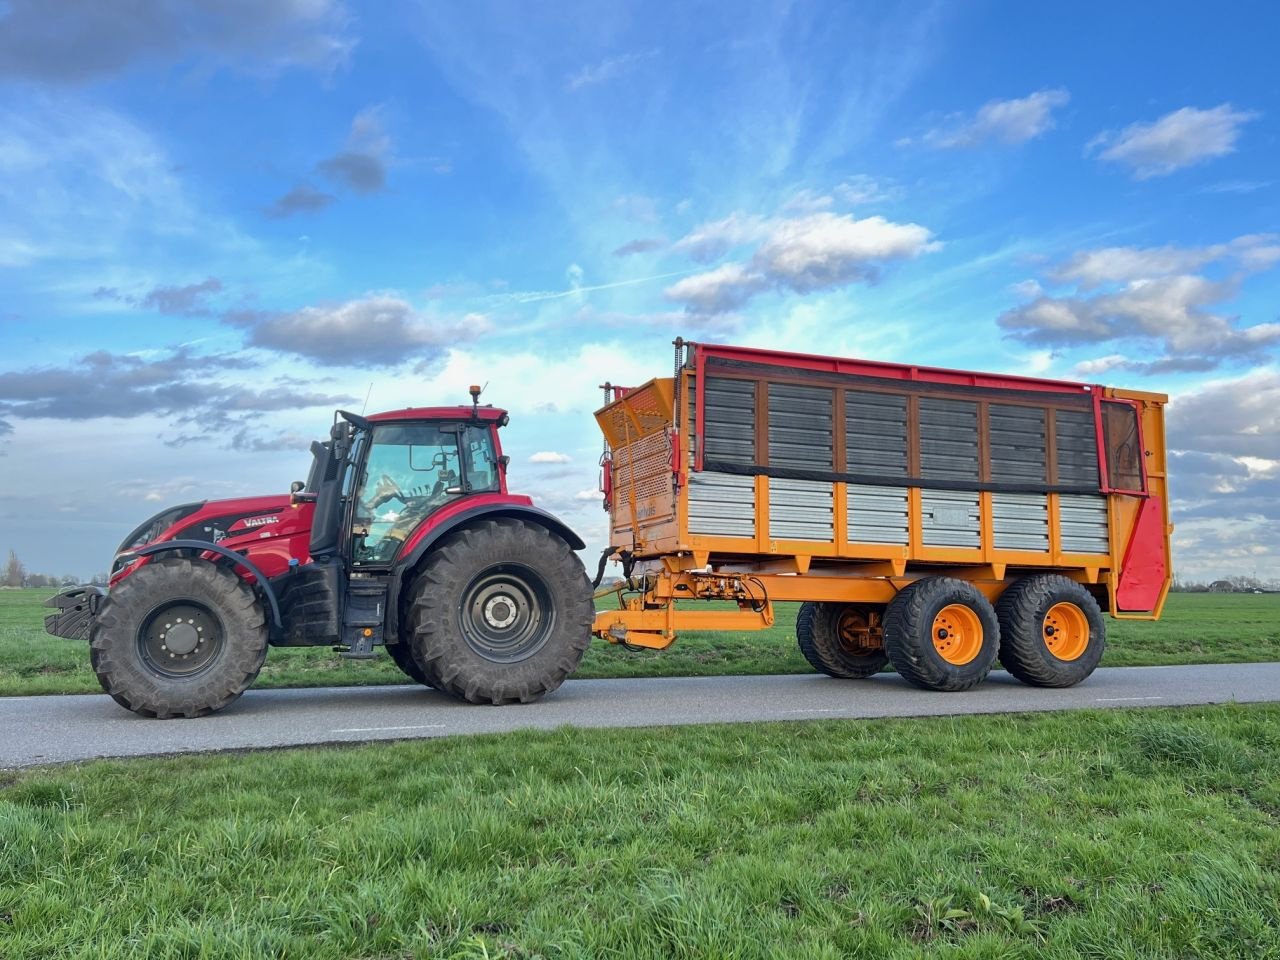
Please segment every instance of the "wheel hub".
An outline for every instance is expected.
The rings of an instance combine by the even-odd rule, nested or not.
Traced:
[[[180,655],[189,654],[196,649],[200,641],[200,634],[192,623],[179,621],[160,636],[170,652]]]
[[[512,625],[517,618],[519,608],[516,600],[503,593],[490,598],[484,605],[484,617],[489,626],[499,629],[504,629]]]
[[[224,635],[221,621],[213,611],[202,603],[189,600],[175,600],[162,605],[147,617],[138,631],[136,641],[140,655],[149,668],[159,675],[175,679],[191,677],[201,673],[212,664],[222,650]]]
[[[1062,602],[1054,605],[1047,611],[1043,623],[1043,635],[1046,646],[1051,654],[1063,661],[1073,661],[1079,659],[1085,652],[1089,644],[1090,634],[1088,620],[1081,608],[1071,602]]]
[[[541,648],[551,634],[554,623],[554,611],[549,588],[538,573],[520,564],[499,564],[477,575],[465,590],[461,606],[461,624],[463,637],[470,648],[481,657],[490,661],[506,663],[524,660]]]
[[[977,613],[965,604],[956,603],[945,606],[936,614],[932,626],[932,637],[935,650],[947,662],[956,666],[962,666],[974,660],[981,651],[983,643],[983,627]]]

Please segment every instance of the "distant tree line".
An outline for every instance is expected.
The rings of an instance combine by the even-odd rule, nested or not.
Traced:
[[[10,549],[0,582],[0,586],[15,588],[28,587],[45,588],[76,585],[82,582],[79,577],[68,574],[62,576],[29,572],[14,550]],[[109,580],[105,572],[93,576],[89,582],[95,585],[105,586]]]
[[[1265,592],[1280,592],[1280,580],[1274,579],[1265,580],[1254,576],[1236,575],[1208,581],[1182,580],[1176,577],[1171,588],[1174,592],[1199,593],[1214,592],[1237,592],[1250,593],[1258,591]]]

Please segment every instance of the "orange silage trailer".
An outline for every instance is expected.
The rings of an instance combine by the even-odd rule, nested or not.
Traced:
[[[774,603],[800,601],[796,640],[814,669],[838,677],[868,677],[889,663],[910,682],[929,689],[964,690],[980,682],[997,661],[1028,684],[1064,687],[1084,680],[1099,663],[1105,643],[1105,611],[1115,618],[1158,619],[1171,580],[1163,395],[1060,381],[677,341],[674,373],[631,388],[606,385],[606,405],[595,414],[606,441],[603,493],[610,518],[610,555],[622,564],[622,582],[596,596],[610,607],[596,614],[594,633],[610,642],[664,649],[684,630],[768,628],[774,621]]]

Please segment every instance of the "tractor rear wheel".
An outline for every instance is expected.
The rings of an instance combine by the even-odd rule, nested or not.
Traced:
[[[950,692],[970,689],[986,678],[995,661],[999,644],[999,628],[995,610],[983,594],[968,582],[946,577],[929,577],[910,584],[900,592],[887,609],[884,630],[886,648],[895,670],[909,682],[924,689]]]
[[[415,580],[410,607],[409,644],[418,667],[433,686],[474,703],[530,702],[556,689],[577,668],[590,641],[594,611],[591,586],[582,563],[566,543],[545,528],[513,518],[482,521],[449,537],[430,557]]]
[[[408,677],[415,682],[428,687],[432,685],[420,668],[414,658],[410,643],[403,640],[398,643],[389,644],[385,646],[386,651],[397,667]]]
[[[222,708],[239,697],[258,675],[267,652],[267,629],[264,611],[253,589],[230,569],[199,559],[167,557],[145,564],[110,590],[99,609],[90,633],[90,662],[104,690],[119,704],[140,715],[161,718],[205,716]]]
[[[1024,683],[1045,687],[1068,687],[1081,682],[1091,674],[1100,662],[1105,646],[1105,621],[1096,600],[1081,584],[1059,575],[1036,575],[1019,580],[1000,597],[996,607],[1001,626],[999,660],[1008,672]]]
[[[801,606],[796,622],[796,633],[799,649],[807,661],[819,672],[841,679],[862,679],[878,673],[889,660],[883,644],[882,610],[858,604],[804,602]]]

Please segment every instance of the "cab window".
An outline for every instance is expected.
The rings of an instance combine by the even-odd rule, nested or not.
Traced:
[[[386,563],[394,559],[401,545],[428,516],[446,504],[474,492],[497,489],[497,466],[489,431],[465,424],[388,424],[374,427],[354,509],[352,558],[356,564]]]

